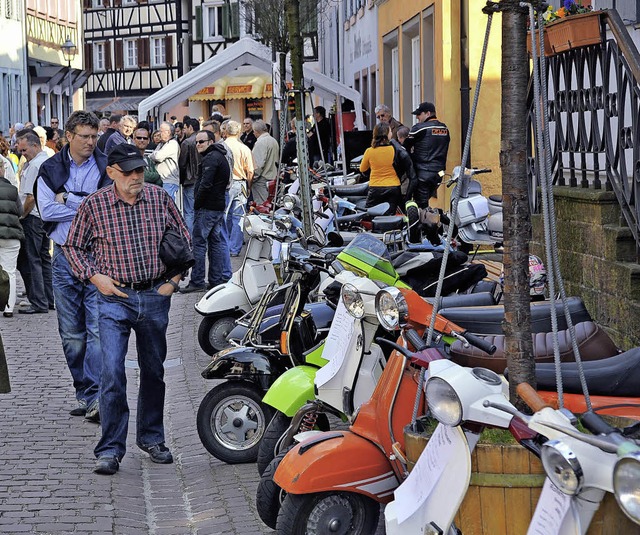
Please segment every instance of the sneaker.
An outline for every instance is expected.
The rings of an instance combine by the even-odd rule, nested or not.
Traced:
[[[173,463],[173,458],[170,450],[166,447],[164,443],[160,443],[149,447],[138,444],[139,448],[149,454],[152,462],[160,464],[169,464]]]
[[[70,415],[75,416],[83,416],[86,414],[87,410],[87,405],[85,399],[80,399],[82,400],[78,400],[78,406],[73,409],[69,412]]]
[[[196,292],[203,291],[206,289],[205,285],[197,285],[190,283],[186,286],[179,289],[180,293],[191,293]]]
[[[91,422],[96,423],[100,423],[99,404],[99,400],[96,398],[86,409],[85,419]]]
[[[114,456],[100,456],[97,460],[94,468],[94,472],[98,474],[108,475],[112,475],[116,473],[119,469],[119,463],[118,459]]]

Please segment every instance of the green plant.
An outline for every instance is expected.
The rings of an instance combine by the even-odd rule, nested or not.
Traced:
[[[560,19],[579,14],[588,13],[592,11],[592,5],[583,6],[581,0],[576,1],[572,0],[564,0],[561,6],[557,9],[550,5],[543,14],[543,18],[546,24]]]

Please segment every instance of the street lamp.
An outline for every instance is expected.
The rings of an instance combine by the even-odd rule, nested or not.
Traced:
[[[71,115],[73,107],[72,97],[73,93],[71,71],[71,63],[75,56],[77,51],[77,47],[71,40],[68,35],[66,40],[61,46],[64,58],[68,63],[69,92],[69,115]]]

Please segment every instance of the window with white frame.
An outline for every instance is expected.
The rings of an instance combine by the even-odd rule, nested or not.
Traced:
[[[420,37],[416,35],[411,41],[412,89],[412,108],[416,110],[421,102],[421,74],[420,51]]]
[[[224,2],[214,2],[216,3],[203,4],[203,37],[205,41],[220,40],[224,38]]]
[[[166,42],[165,38],[151,38],[151,63],[153,67],[166,66]]]
[[[106,50],[105,43],[94,43],[93,71],[104,71],[106,68],[106,61],[105,54]]]
[[[93,8],[100,8],[104,7],[104,0],[92,0],[92,4],[91,4]]]
[[[125,68],[134,68],[138,67],[138,61],[137,40],[135,39],[124,40],[124,64]]]
[[[399,68],[400,70],[399,61],[399,47],[394,47],[391,52],[391,62],[392,84],[391,88],[392,90],[392,108],[393,112],[399,115],[400,105],[400,95]]]
[[[122,0],[122,5],[131,5],[138,4],[138,1],[136,0]]]

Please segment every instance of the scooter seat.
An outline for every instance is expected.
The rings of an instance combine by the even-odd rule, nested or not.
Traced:
[[[339,225],[354,223],[362,220],[366,214],[366,212],[356,212],[356,213],[344,215],[336,218]]]
[[[340,197],[349,198],[356,196],[367,196],[369,187],[369,182],[364,182],[364,183],[349,185],[344,185],[332,186],[332,194]]]
[[[441,298],[441,308],[456,307],[479,306],[486,306],[495,305],[495,298],[493,293],[489,292],[477,292],[479,293],[463,294],[455,294]],[[426,299],[433,304],[433,298]]]
[[[472,346],[465,348],[459,340],[450,346],[450,358],[459,365],[467,367],[481,367],[488,368],[498,373],[503,373],[507,365],[504,351],[505,335],[490,335],[483,338],[489,343],[496,346],[496,352],[491,356]],[[576,338],[582,360],[592,360],[605,358],[618,354],[618,349],[603,329],[593,322],[589,321],[580,323],[575,326]],[[553,333],[538,333],[532,335],[534,348],[534,358],[536,362],[553,362]],[[561,361],[574,361],[574,356],[568,330],[558,331],[558,341]]]
[[[381,233],[393,230],[401,229],[404,224],[404,216],[388,215],[390,216],[381,216],[375,217],[372,221],[372,231]]]
[[[501,304],[492,306],[472,306],[440,309],[439,313],[456,324],[476,334],[502,334],[502,322],[504,318],[504,308]],[[552,329],[550,303],[545,301],[531,303],[531,325],[532,333],[550,332]],[[567,301],[573,325],[583,322],[592,320],[581,298],[577,297],[570,297]],[[558,329],[562,330],[567,328],[562,301],[557,301],[556,306],[558,325]]]
[[[636,347],[626,352],[611,357],[598,360],[593,360],[583,363],[583,369],[590,395],[630,397],[640,397],[640,348]],[[582,389],[577,365],[574,361],[560,364],[562,376],[564,393],[582,394]],[[556,384],[555,367],[553,363],[536,364],[535,371],[538,390],[557,390]]]

